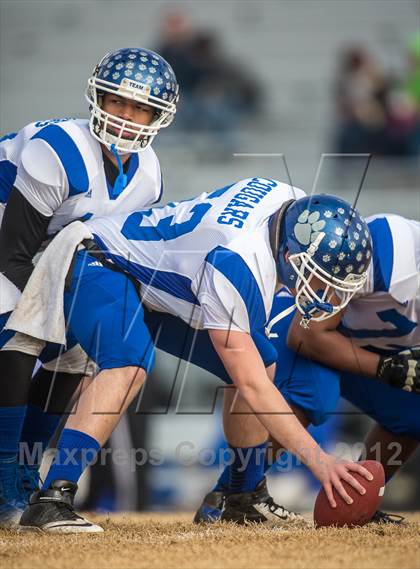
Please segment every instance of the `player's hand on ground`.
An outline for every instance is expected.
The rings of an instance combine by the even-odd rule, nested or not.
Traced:
[[[417,346],[410,349],[404,350],[393,356],[382,356],[379,362],[377,372],[377,377],[391,386],[409,392],[420,394],[420,347]]]
[[[337,504],[333,492],[333,488],[341,496],[346,503],[351,504],[353,500],[346,491],[343,485],[343,480],[349,484],[363,496],[366,491],[360,483],[352,476],[352,472],[356,472],[371,482],[373,478],[371,473],[359,463],[350,461],[343,460],[323,452],[316,465],[312,470],[322,484],[326,493],[330,505],[335,508]]]

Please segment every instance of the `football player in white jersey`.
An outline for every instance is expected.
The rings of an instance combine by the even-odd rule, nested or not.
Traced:
[[[346,480],[362,494],[365,490],[350,474],[355,470],[371,480],[369,473],[359,464],[337,461],[320,449],[300,423],[272,383],[277,354],[264,334],[282,264],[278,259],[287,257],[290,269],[287,278],[297,275],[296,304],[304,322],[327,318],[345,306],[365,281],[370,252],[370,237],[364,221],[346,202],[329,196],[304,197],[303,192],[274,180],[252,178],[181,203],[135,213],[91,220],[82,225],[83,237],[77,234],[77,242],[68,242],[79,225],[74,224],[63,230],[46,251],[35,271],[57,272],[56,252],[62,256],[61,292],[69,264],[73,267],[64,294],[64,312],[70,331],[102,371],[80,397],[76,411],[69,419],[59,441],[57,457],[46,478],[42,490],[34,493],[20,521],[20,529],[53,532],[96,532],[102,529],[75,514],[72,503],[79,477],[86,466],[86,456],[94,457],[107,439],[124,411],[136,395],[153,364],[155,347],[205,368],[236,388],[227,390],[224,417],[225,432],[238,460],[244,447],[264,445],[269,432],[306,463],[323,483],[331,504],[335,505],[332,487],[350,504],[341,480]],[[256,510],[271,510],[276,522],[285,510],[275,504],[263,485],[255,491]],[[82,241],[85,247],[70,264],[73,248],[85,235],[88,227],[92,239]],[[55,314],[41,305],[35,307],[44,316],[49,315],[48,328],[56,331]],[[44,329],[41,333],[28,329],[24,320],[25,332],[47,341],[57,338]],[[346,237],[360,224],[364,237],[355,244]],[[286,251],[284,245],[291,226],[296,236],[295,243]],[[48,288],[49,276],[41,293],[50,299],[54,292]],[[14,315],[15,322],[25,303],[25,294]],[[37,274],[27,287],[37,286]],[[136,283],[141,283],[141,304]],[[13,329],[23,331],[16,321]],[[75,460],[68,464],[69,452]],[[341,295],[332,301],[335,291]]]
[[[272,326],[273,342],[279,355],[275,384],[290,405],[303,415],[305,424],[320,425],[334,414],[340,394],[377,422],[365,442],[364,458],[382,461],[387,483],[418,446],[420,437],[420,223],[394,215],[375,215],[367,220],[372,239],[373,257],[366,282],[342,312],[323,322],[315,322],[307,330],[299,325],[299,315],[292,317],[293,299],[285,290],[277,295],[273,305],[272,318],[284,317]],[[226,516],[234,509],[244,512],[249,495],[235,496],[230,483],[230,468],[228,465],[213,490],[205,498],[196,515],[196,522],[213,522],[220,518],[224,506]],[[372,520],[384,523],[401,523],[402,517],[378,511]],[[256,465],[249,461],[242,476],[252,478]],[[280,448],[274,443],[275,451]],[[272,464],[266,463],[267,470]]]
[[[27,403],[34,358],[10,331],[2,330],[33,269],[32,260],[43,242],[75,219],[87,219],[119,212],[131,212],[159,201],[163,188],[160,164],[151,144],[157,133],[172,122],[178,98],[178,86],[173,70],[165,60],[154,52],[140,48],[124,48],[109,53],[96,65],[88,82],[86,96],[90,111],[90,120],[64,118],[31,123],[16,133],[7,135],[0,140],[0,284],[0,358],[1,380],[4,387],[0,395],[0,432],[7,433],[0,440],[0,524],[6,524],[19,514],[21,499],[16,474],[16,457],[21,434],[29,447],[36,441],[46,445],[59,421],[59,416],[43,412],[43,395],[51,380],[51,374],[41,371],[32,383],[29,407]],[[73,338],[68,338],[67,353],[61,355],[60,363],[63,371],[83,372],[86,365],[86,356]],[[58,400],[51,405],[64,408],[81,376],[64,374],[56,380],[62,382]],[[54,360],[59,352],[57,346],[50,346],[41,357],[42,361]],[[36,469],[31,473],[26,469],[26,474],[36,478]]]

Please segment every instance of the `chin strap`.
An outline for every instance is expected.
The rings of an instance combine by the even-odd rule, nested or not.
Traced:
[[[321,311],[325,312],[329,314],[333,313],[334,307],[330,302],[320,302],[316,300],[312,302],[307,304],[304,308],[304,314],[300,323],[301,326],[306,329],[309,328],[309,321],[311,320],[313,312]]]
[[[312,312],[316,311],[321,310],[330,314],[332,313],[334,308],[332,304],[328,302],[322,302],[314,301],[307,305],[304,309],[305,313],[302,318],[300,324],[305,329],[309,328],[309,322],[312,317]],[[268,339],[278,338],[278,334],[271,332],[272,328],[281,320],[288,316],[296,309],[296,305],[294,304],[289,307],[281,312],[271,320],[265,328],[265,333]]]
[[[296,309],[296,305],[292,304],[291,306],[281,312],[271,320],[270,320],[268,324],[265,328],[265,333],[267,337],[267,338],[271,339],[272,338],[278,338],[278,334],[276,333],[271,333],[271,331],[274,325],[278,322],[286,317],[290,314]]]
[[[116,149],[115,144],[112,144],[110,148],[112,152],[116,158],[118,166],[119,172],[114,184],[113,188],[113,192],[114,196],[120,195],[127,185],[127,177],[124,173],[121,158]]]

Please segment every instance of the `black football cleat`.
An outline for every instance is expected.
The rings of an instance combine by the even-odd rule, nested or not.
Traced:
[[[220,520],[224,504],[225,498],[225,493],[218,491],[210,491],[204,498],[200,506],[195,515],[193,522],[196,523],[213,523]]]
[[[378,510],[371,519],[369,523],[374,523],[394,525],[403,525],[408,524],[406,520],[403,516],[396,514],[387,513],[380,510]]]
[[[277,504],[268,492],[266,480],[264,477],[254,491],[227,495],[224,508],[221,516],[221,520],[234,522],[238,524],[261,523],[276,527],[310,527],[309,523],[304,517],[297,513],[292,512]]]
[[[22,532],[57,533],[96,533],[103,532],[103,528],[86,520],[75,512],[73,506],[74,497],[77,490],[77,485],[73,482],[62,480],[54,480],[49,489],[36,491],[30,497],[29,504],[23,513],[19,523],[18,530]]]

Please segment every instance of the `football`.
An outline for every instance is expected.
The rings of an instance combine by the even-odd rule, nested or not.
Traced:
[[[346,482],[343,482],[344,487],[353,500],[353,504],[347,504],[334,489],[334,496],[337,504],[336,508],[332,508],[329,503],[323,487],[320,491],[315,502],[314,513],[314,521],[316,527],[334,526],[340,527],[347,526],[351,527],[364,525],[370,520],[378,509],[384,492],[385,479],[384,470],[380,463],[372,460],[360,462],[374,476],[372,481],[366,480],[363,476],[355,472],[351,473],[362,485],[366,489],[366,493],[362,495]]]

